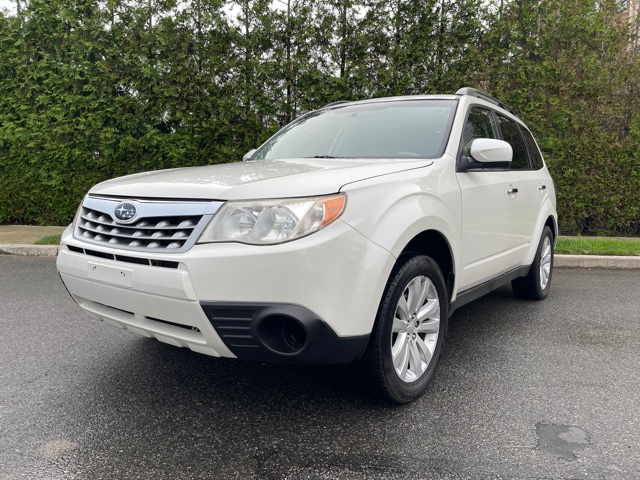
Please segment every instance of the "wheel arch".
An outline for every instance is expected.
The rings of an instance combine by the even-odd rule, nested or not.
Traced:
[[[447,289],[447,292],[450,302],[452,297],[455,280],[455,269],[454,258],[450,244],[445,235],[436,230],[425,230],[414,236],[401,251],[398,261],[403,256],[411,254],[423,254],[432,258],[438,265],[443,275]]]
[[[535,231],[528,251],[524,258],[523,265],[529,265],[533,262],[540,238],[545,227],[548,226],[551,230],[555,246],[558,236],[559,229],[558,231],[557,213],[555,207],[550,199],[545,199],[542,206]]]
[[[552,233],[554,241],[554,245],[557,240],[558,236],[558,227],[557,222],[554,216],[550,215],[549,215],[544,225],[549,227]]]

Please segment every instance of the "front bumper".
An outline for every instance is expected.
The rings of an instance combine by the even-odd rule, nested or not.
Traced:
[[[237,357],[272,363],[342,363],[356,360],[364,352],[385,284],[394,261],[390,253],[371,242],[339,219],[328,228],[308,237],[280,245],[258,246],[228,243],[197,245],[181,254],[143,254],[92,245],[73,238],[70,228],[63,235],[57,265],[63,282],[78,304],[97,319],[164,342],[212,356]]]
[[[218,357],[235,357],[215,331],[205,315],[196,298],[182,298],[148,293],[143,291],[124,288],[80,277],[69,273],[72,266],[80,266],[88,262],[75,253],[69,254],[61,249],[58,258],[58,266],[61,278],[69,292],[78,305],[96,319],[115,326],[179,347],[186,347],[196,352]],[[154,281],[161,284],[164,280],[175,283],[182,278],[167,272],[145,272],[145,268],[135,268],[135,273],[139,278],[145,273],[153,275]],[[173,289],[170,284],[159,289],[165,291]]]

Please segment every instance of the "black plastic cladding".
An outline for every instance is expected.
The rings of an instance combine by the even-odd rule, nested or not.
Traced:
[[[214,302],[201,302],[201,306],[212,325],[229,350],[239,358],[267,363],[294,364],[332,364],[349,363],[357,360],[363,355],[368,343],[369,336],[340,337],[321,319],[311,311],[299,305],[287,304],[222,303]],[[273,350],[267,338],[263,338],[260,333],[262,324],[278,317],[292,320],[299,323],[305,331],[306,341],[301,348],[287,352]]]

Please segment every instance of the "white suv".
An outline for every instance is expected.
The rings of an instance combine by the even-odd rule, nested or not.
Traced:
[[[514,112],[495,99],[475,89],[463,88],[454,95],[413,96],[335,103],[300,117],[246,156],[244,162],[134,174],[92,187],[62,238],[57,265],[67,289],[79,305],[97,319],[167,343],[209,355],[279,363],[308,364],[362,362],[375,390],[389,400],[405,404],[421,395],[434,376],[442,351],[448,318],[456,308],[510,281],[517,296],[543,300],[549,291],[553,264],[553,250],[558,230],[554,185],[531,133]]]

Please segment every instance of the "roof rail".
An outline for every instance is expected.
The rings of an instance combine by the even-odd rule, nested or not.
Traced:
[[[484,92],[474,88],[470,87],[463,87],[454,94],[459,95],[467,95],[482,99],[494,104],[504,109],[512,114],[517,117],[518,115],[514,110],[503,103],[496,98]]]
[[[323,106],[322,108],[325,108],[334,106],[342,104],[351,103],[351,101],[345,100],[338,100],[340,101],[335,101]]]

